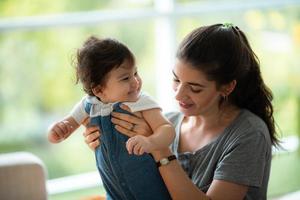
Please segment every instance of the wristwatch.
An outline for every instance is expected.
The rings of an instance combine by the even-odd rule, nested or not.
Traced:
[[[156,163],[157,167],[163,166],[169,164],[170,162],[171,161],[176,159],[176,156],[175,155],[171,155],[169,156],[161,159],[157,162]]]

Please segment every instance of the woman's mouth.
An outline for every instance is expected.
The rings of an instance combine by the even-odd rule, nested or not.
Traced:
[[[193,106],[193,104],[183,103],[185,102],[179,102],[179,106],[185,109],[187,109]]]

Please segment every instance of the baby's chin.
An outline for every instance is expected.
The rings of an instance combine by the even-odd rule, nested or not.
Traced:
[[[126,101],[129,102],[135,102],[139,99],[140,95],[136,95],[136,96],[128,98]]]
[[[128,93],[128,96],[127,101],[130,102],[134,102],[138,100],[141,94],[141,92],[139,91],[134,92]]]

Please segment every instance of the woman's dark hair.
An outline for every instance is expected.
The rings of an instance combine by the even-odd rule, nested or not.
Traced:
[[[134,57],[131,51],[123,44],[113,39],[100,39],[94,36],[91,36],[86,40],[81,48],[77,50],[77,58],[75,66],[76,72],[76,83],[81,82],[83,86],[84,91],[88,94],[94,96],[92,89],[98,85],[104,85],[106,80],[106,76],[112,69],[120,67],[126,60],[129,64],[134,65],[135,61]]]
[[[251,48],[245,34],[236,26],[229,24],[215,24],[215,25],[200,27],[191,32],[182,42],[179,47],[177,54],[177,58],[191,64],[191,65],[205,73],[208,80],[215,81],[217,85],[217,88],[234,80],[237,82],[236,86],[232,93],[228,97],[228,101],[240,108],[246,108],[260,117],[267,125],[273,145],[278,145],[279,141],[276,135],[275,124],[273,114],[273,107],[271,102],[273,98],[271,91],[265,84],[261,75],[259,61],[257,57]]]

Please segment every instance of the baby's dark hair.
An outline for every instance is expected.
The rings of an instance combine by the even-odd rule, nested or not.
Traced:
[[[77,58],[75,66],[76,72],[76,83],[81,82],[83,86],[83,90],[89,95],[94,96],[92,89],[97,86],[105,84],[107,74],[112,70],[119,67],[126,61],[133,65],[134,65],[135,61],[134,55],[132,53],[126,46],[117,40],[108,38],[104,39],[100,39],[94,36],[90,36],[84,43],[82,47],[77,50]]]

